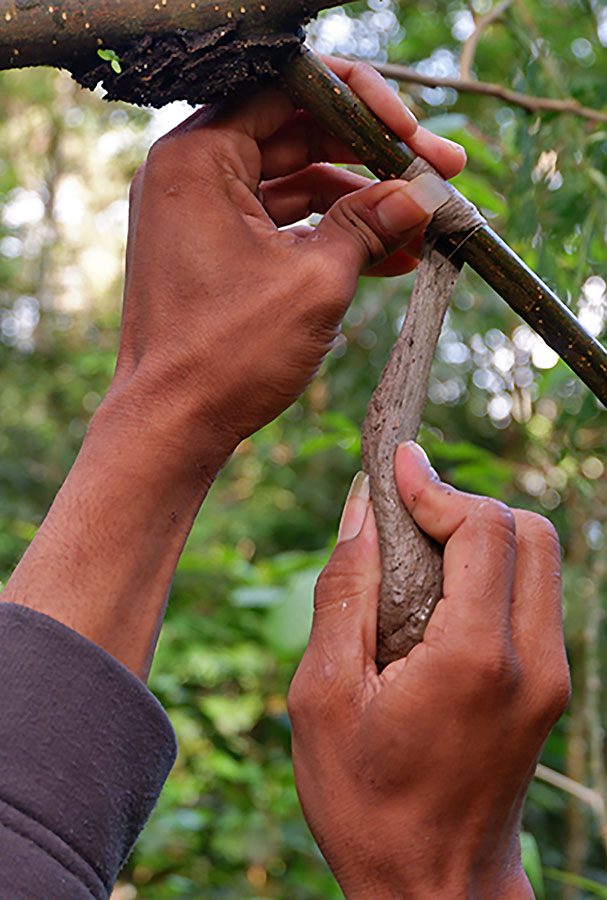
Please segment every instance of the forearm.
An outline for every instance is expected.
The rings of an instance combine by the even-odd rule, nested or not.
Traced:
[[[190,427],[179,410],[151,409],[152,401],[129,387],[111,391],[96,415],[76,461],[35,538],[7,584],[0,599],[25,605],[55,618],[103,648],[141,678],[147,676],[165,607],[167,594],[182,548],[204,497],[231,449],[200,420]]]

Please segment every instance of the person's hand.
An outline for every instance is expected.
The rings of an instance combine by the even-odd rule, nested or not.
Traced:
[[[431,618],[422,643],[378,674],[374,661],[380,560],[376,529],[365,482],[359,478],[344,510],[338,544],[318,583],[311,640],[291,686],[289,699],[296,784],[307,822],[348,900],[383,900],[401,898],[533,898],[520,862],[519,831],[523,801],[544,741],[567,704],[570,680],[562,636],[559,543],[552,526],[543,518],[482,497],[463,494],[440,482],[418,446],[410,444],[398,448],[395,464],[400,494],[420,527],[444,546],[444,595]]]
[[[400,180],[380,184],[327,163],[355,162],[352,153],[322,131],[307,114],[296,110],[284,94],[269,89],[237,109],[203,109],[155,144],[132,184],[124,318],[115,388],[131,390],[138,416],[142,406],[171,421],[174,448],[181,433],[182,451],[188,459],[197,458],[197,430],[202,424],[231,448],[280,413],[302,393],[332,345],[361,273],[398,274],[414,268],[423,230],[434,211],[447,199],[440,179],[423,174],[410,185]],[[463,148],[425,131],[373,68],[331,59],[330,64],[394,131],[447,178],[458,173],[466,162]],[[318,227],[292,226],[313,212],[325,215]]]

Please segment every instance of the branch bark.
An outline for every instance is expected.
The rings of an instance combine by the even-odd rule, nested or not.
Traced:
[[[369,475],[382,557],[382,578],[378,616],[377,662],[379,669],[405,655],[422,639],[429,618],[442,594],[442,549],[422,533],[401,503],[394,475],[394,453],[398,443],[416,438],[426,401],[430,368],[443,322],[459,273],[459,267],[441,254],[430,239],[425,245],[404,324],[376,390],[371,398],[362,430],[362,455],[364,469]]]
[[[222,27],[231,28],[235,26],[242,32],[269,35],[276,33],[293,32],[321,9],[339,5],[340,0],[233,0],[119,0],[0,0],[0,69],[40,65],[65,65],[104,46],[114,49],[139,36],[167,34],[182,29],[205,34]]]

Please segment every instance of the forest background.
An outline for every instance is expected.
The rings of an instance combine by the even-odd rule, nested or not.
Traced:
[[[307,639],[314,579],[329,554],[348,483],[359,466],[359,425],[402,319],[412,281],[364,279],[335,349],[305,396],[276,421],[241,446],[212,490],[187,546],[176,579],[151,683],[170,715],[181,745],[175,770],[114,894],[117,900],[180,898],[283,898],[309,900],[341,897],[304,824],[293,787],[285,695]],[[460,487],[541,512],[556,525],[563,545],[566,635],[574,688],[572,704],[549,740],[525,812],[525,861],[539,898],[607,897],[606,637],[607,414],[567,368],[471,271],[465,271],[440,340],[421,439],[441,475]],[[0,580],[6,577],[33,535],[74,457],[88,423],[111,379],[118,335],[128,182],[152,141],[189,112],[179,104],[157,112],[112,104],[78,89],[66,73],[39,70],[0,74]],[[463,143],[470,161],[457,183],[519,254],[570,304],[593,335],[603,336],[607,317],[607,9],[601,0],[477,0],[419,0],[415,4],[370,0],[328,12],[310,27],[310,38],[319,50],[406,65],[421,81],[455,80],[455,87],[398,82],[402,95],[429,128]],[[457,89],[457,81],[472,79],[499,84],[534,97],[575,100],[589,109],[583,114],[534,109],[528,102]]]

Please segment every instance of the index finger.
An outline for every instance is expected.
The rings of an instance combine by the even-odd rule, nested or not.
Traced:
[[[464,149],[453,142],[437,136],[419,126],[415,117],[384,78],[369,64],[324,56],[323,61],[375,114],[398,138],[409,145],[414,151],[432,164],[444,177],[449,178],[461,171],[467,161]],[[261,147],[264,178],[268,179],[290,174],[314,162],[351,163],[362,162],[351,149],[330,135],[307,113],[299,111],[282,124],[280,130],[265,139]]]
[[[445,178],[451,178],[462,170],[466,162],[466,153],[462,146],[432,133],[418,124],[417,119],[383,77],[372,65],[358,61],[352,61],[326,55],[323,59],[333,72],[347,84],[369,107],[381,121],[385,124],[418,155],[430,162]]]
[[[416,118],[380,73],[368,63],[326,55],[321,57],[325,64],[361,98],[365,101],[371,110],[400,138],[407,143],[414,135],[419,125]]]

